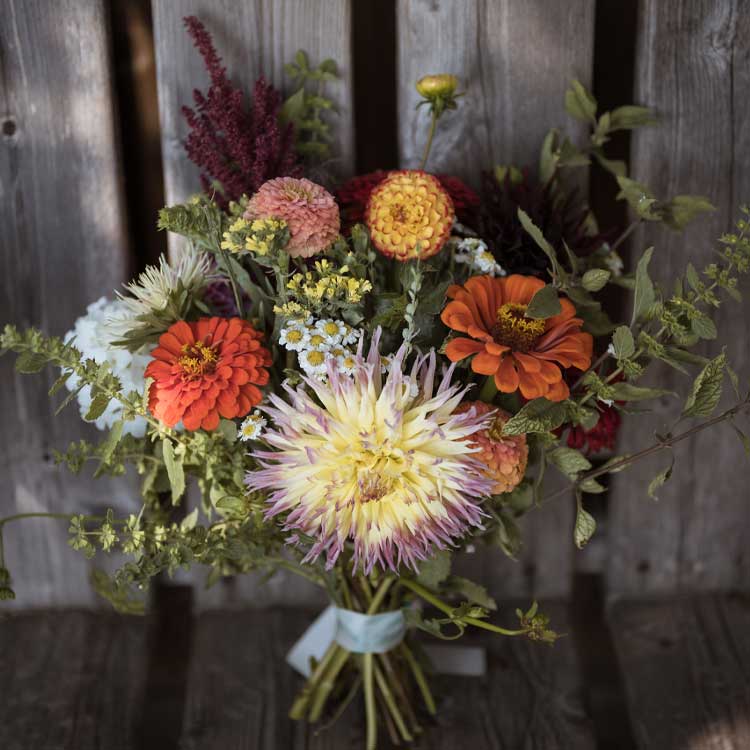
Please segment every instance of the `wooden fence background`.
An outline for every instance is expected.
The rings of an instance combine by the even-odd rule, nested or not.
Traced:
[[[137,202],[153,195],[163,176],[165,202],[179,201],[200,187],[180,144],[187,130],[179,109],[207,77],[182,25],[182,16],[195,13],[205,21],[234,79],[249,89],[260,72],[283,89],[283,65],[302,47],[314,60],[335,57],[344,76],[333,92],[338,106],[336,167],[341,177],[375,167],[414,166],[422,147],[423,128],[416,125],[414,80],[428,72],[451,71],[466,83],[468,94],[437,136],[431,169],[457,174],[476,184],[479,170],[497,164],[534,165],[546,129],[559,125],[574,138],[583,133],[564,113],[563,94],[569,80],[577,76],[609,104],[643,103],[657,109],[662,124],[614,144],[630,157],[632,174],[663,194],[707,193],[719,210],[681,235],[645,228],[630,246],[636,250],[656,243],[653,266],[664,280],[683,266],[688,252],[697,267],[710,257],[714,238],[730,227],[739,202],[750,200],[750,137],[745,126],[750,98],[750,6],[741,0],[641,0],[632,4],[606,0],[367,0],[155,0],[132,3],[145,14],[134,34],[147,39],[138,63],[147,72],[153,58],[161,129],[161,170],[134,130],[155,123],[154,109],[131,97],[113,52],[128,15],[127,2],[0,0],[0,319],[63,334],[89,302],[108,294],[143,264],[143,246],[154,241]],[[517,564],[496,553],[479,553],[469,563],[498,595],[568,598],[577,572],[600,575],[611,595],[690,590],[749,588],[747,484],[750,475],[739,443],[729,429],[720,429],[679,450],[677,472],[656,508],[644,492],[654,466],[619,475],[607,497],[596,505],[601,532],[583,554],[572,543],[573,504],[566,501],[530,514],[525,522],[526,550]],[[45,391],[56,376],[20,377],[3,358],[0,397],[2,464],[0,515],[28,511],[138,507],[127,481],[106,483],[71,477],[52,465],[49,453],[86,432],[72,409],[56,418]],[[22,524],[6,535],[6,555],[19,597],[14,606],[99,605],[86,582],[87,561],[66,547],[66,525],[46,520]],[[242,580],[198,596],[206,607],[237,601],[299,600],[308,595],[280,578],[262,590]],[[736,368],[747,381],[750,365],[745,331],[750,302],[722,310],[722,324]],[[621,451],[643,439],[641,420],[623,427]],[[599,204],[610,187],[594,172],[590,182],[592,203]],[[673,407],[665,402],[651,420],[657,429]]]

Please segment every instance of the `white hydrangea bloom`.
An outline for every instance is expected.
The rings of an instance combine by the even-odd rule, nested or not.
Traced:
[[[490,253],[486,244],[483,240],[476,238],[465,238],[460,241],[457,246],[455,256],[456,263],[468,264],[470,270],[476,272],[492,276],[504,276],[508,273],[495,261],[494,256]]]
[[[65,335],[65,342],[72,341],[84,358],[91,359],[100,364],[109,363],[112,373],[119,378],[125,394],[134,391],[142,393],[145,387],[144,371],[151,358],[146,347],[132,354],[126,349],[112,346],[112,341],[119,339],[119,334],[111,329],[107,322],[113,317],[120,318],[125,314],[123,301],[111,301],[103,297],[88,306],[86,314],[76,320],[74,328]],[[122,406],[117,400],[112,399],[104,412],[94,423],[99,430],[110,429],[122,416]],[[133,420],[125,422],[123,433],[142,438],[145,434],[147,423],[144,418],[138,417]],[[82,417],[86,414],[91,404],[91,387],[86,385],[76,394]],[[75,391],[79,384],[79,378],[73,373],[65,383],[69,391]]]
[[[258,410],[254,410],[252,414],[248,415],[241,424],[239,429],[238,436],[239,440],[245,442],[260,439],[263,431],[267,425],[267,421]]]

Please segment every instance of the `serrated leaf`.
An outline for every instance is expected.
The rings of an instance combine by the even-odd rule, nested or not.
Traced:
[[[195,528],[198,518],[198,508],[196,508],[184,517],[180,524],[181,531],[189,531]]]
[[[457,576],[451,576],[448,580],[448,586],[451,590],[461,594],[472,603],[483,607],[490,610],[496,610],[497,606],[495,600],[491,597],[483,586],[468,579]]]
[[[20,354],[16,360],[15,365],[16,371],[23,374],[31,374],[39,372],[43,368],[47,362],[47,358],[43,354],[30,351],[25,351]]]
[[[571,87],[565,92],[565,107],[567,112],[573,117],[578,120],[596,123],[596,116],[597,104],[596,100],[579,81],[574,79],[571,83]]]
[[[99,392],[93,398],[84,419],[86,421],[92,422],[99,418],[105,411],[111,400],[109,396],[103,393]]]
[[[584,273],[581,281],[583,288],[590,292],[596,292],[601,290],[606,285],[609,280],[611,275],[610,272],[604,269],[590,269]]]
[[[615,331],[612,337],[612,344],[615,351],[615,356],[619,359],[626,359],[632,356],[635,352],[635,344],[631,329],[627,326],[619,326]]]
[[[525,317],[533,319],[546,319],[559,314],[562,310],[557,291],[552,285],[545,285],[533,296],[528,305],[525,313]]]
[[[667,395],[675,395],[672,391],[656,388],[637,386],[624,381],[611,384],[614,400],[621,401],[639,401],[657,398]]]
[[[423,585],[435,591],[443,581],[450,575],[451,565],[451,553],[445,549],[437,552],[434,556],[420,563],[417,579]]]
[[[635,277],[635,284],[634,303],[631,326],[648,312],[654,303],[656,298],[654,286],[648,274],[648,267],[652,257],[653,251],[653,247],[649,247],[643,254],[638,262]]]
[[[562,446],[548,453],[548,460],[562,472],[566,476],[570,478],[575,478],[580,472],[585,471],[591,468],[591,463],[580,451],[566,446]]]
[[[231,420],[221,418],[218,430],[228,443],[235,443],[237,436],[237,425]]]
[[[707,417],[711,415],[718,404],[721,397],[724,372],[726,361],[726,355],[723,351],[720,355],[708,362],[695,379],[690,392],[686,400],[682,413],[682,417]]]
[[[48,391],[48,395],[51,396],[55,395],[67,382],[71,375],[69,371],[62,374],[53,384]]]
[[[658,208],[657,200],[648,188],[635,180],[622,176],[616,177],[620,190],[616,197],[617,200],[625,199],[631,207],[641,218],[651,221],[659,221],[662,217],[662,213]]]
[[[664,218],[664,222],[671,228],[680,231],[684,229],[689,223],[702,213],[716,211],[715,207],[705,197],[689,195],[678,195],[673,198],[668,205]]]
[[[673,456],[670,465],[656,475],[651,481],[648,486],[647,492],[649,497],[655,500],[658,500],[657,492],[671,477],[673,470],[674,462],[674,458]]]
[[[596,528],[596,522],[592,515],[586,511],[583,506],[579,495],[577,502],[577,510],[574,531],[574,541],[577,547],[581,549],[587,544],[595,532]]]
[[[165,438],[162,442],[162,449],[165,467],[167,471],[172,493],[172,504],[177,505],[185,490],[185,479],[184,470],[181,458],[175,456],[173,444],[169,439]]]
[[[713,340],[717,338],[718,332],[713,320],[707,316],[701,315],[691,320],[691,328],[694,333],[702,339],[709,340]]]
[[[122,437],[124,426],[124,420],[122,419],[116,421],[110,430],[108,435],[101,445],[101,460],[103,464],[106,464],[111,458]]]
[[[518,218],[524,229],[547,256],[552,264],[555,274],[559,276],[559,266],[556,253],[553,247],[546,239],[540,229],[536,226],[528,215],[519,207],[517,211]]]
[[[694,291],[699,292],[702,286],[699,276],[695,268],[692,263],[688,263],[686,270],[686,278],[691,287]]]
[[[567,402],[551,402],[543,398],[531,400],[526,404],[512,417],[506,423],[503,428],[503,435],[516,435],[532,433],[543,433],[552,431],[561,425],[569,418],[571,404]]]

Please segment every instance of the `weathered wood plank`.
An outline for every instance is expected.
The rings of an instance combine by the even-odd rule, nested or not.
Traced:
[[[56,750],[60,748],[126,750],[140,746],[136,741],[145,677],[146,621],[142,619],[71,611],[58,611],[8,617],[0,620],[0,717],[0,746],[6,750]]]
[[[458,75],[467,95],[460,100],[459,112],[445,114],[435,138],[428,167],[431,171],[453,173],[476,185],[480,171],[501,163],[536,168],[543,137],[551,127],[560,126],[574,138],[583,135],[583,128],[564,113],[564,92],[573,76],[588,84],[592,73],[594,2],[586,0],[555,4],[537,0],[521,3],[499,0],[457,3],[446,0],[406,0],[397,4],[399,146],[402,167],[419,166],[426,138],[427,114],[413,111],[419,99],[413,83],[427,73],[448,72]],[[562,500],[529,515],[523,522],[525,550],[516,564],[496,552],[484,552],[460,563],[466,572],[480,576],[496,595],[549,597],[568,595],[571,586],[574,550],[572,542],[573,506]]]
[[[609,619],[626,688],[635,739],[640,750],[716,750],[738,750],[750,747],[750,723],[747,716],[750,703],[750,601],[745,597],[704,596],[700,598],[650,602],[618,601],[610,608]]]
[[[167,202],[177,202],[200,190],[198,171],[186,157],[182,143],[188,131],[180,108],[184,105],[192,105],[192,93],[195,88],[205,89],[207,76],[200,58],[182,24],[183,17],[190,14],[199,16],[213,36],[215,44],[232,78],[250,92],[257,77],[262,74],[279,89],[288,93],[289,82],[284,73],[284,65],[292,61],[297,49],[305,49],[314,65],[329,57],[338,63],[342,78],[328,89],[339,110],[339,115],[335,118],[334,171],[347,176],[353,170],[354,154],[350,31],[351,11],[348,0],[303,1],[279,0],[250,0],[239,4],[230,0],[157,0],[153,4],[159,101],[166,194]]]
[[[183,741],[186,750],[221,748],[290,748],[316,750],[359,748],[364,744],[361,700],[352,704],[333,729],[316,735],[288,719],[286,713],[300,681],[283,661],[286,651],[303,630],[310,618],[299,610],[281,609],[265,612],[205,613],[197,620]],[[572,748],[583,750],[594,747],[590,724],[582,706],[577,665],[572,640],[564,639],[551,649],[542,645],[502,637],[469,639],[488,648],[489,671],[485,678],[439,678],[436,684],[440,698],[440,714],[437,725],[427,729],[416,747],[451,750],[464,746],[478,749],[503,747]],[[554,604],[548,608],[556,627],[563,631],[569,630],[565,607]]]
[[[496,164],[537,165],[539,149],[548,128],[559,126],[576,136],[584,132],[580,126],[571,126],[564,112],[563,94],[571,78],[576,77],[585,83],[591,80],[593,41],[594,3],[590,0],[556,3],[534,0],[520,3],[509,0],[492,0],[455,3],[448,0],[406,0],[398,3],[398,66],[399,150],[403,167],[418,166],[426,138],[426,114],[415,115],[414,108],[419,99],[413,84],[427,73],[449,72],[458,75],[466,91],[458,113],[448,113],[441,122],[429,165],[430,170],[455,174],[476,183],[479,171]]]
[[[636,100],[655,107],[661,116],[662,125],[639,132],[633,142],[631,174],[665,198],[680,193],[707,194],[718,208],[714,214],[691,225],[683,235],[647,226],[632,242],[637,253],[652,243],[656,249],[650,269],[668,287],[690,259],[698,269],[710,263],[716,237],[730,229],[740,204],[750,197],[750,151],[746,124],[750,86],[748,71],[750,15],[740,3],[685,0],[667,4],[645,0],[639,6]],[[747,588],[750,577],[748,546],[747,484],[750,474],[740,443],[729,428],[723,425],[679,446],[673,479],[662,489],[657,508],[646,499],[648,482],[669,460],[663,456],[613,478],[610,505],[610,551],[607,581],[611,592],[632,594],[675,590]],[[746,323],[750,310],[747,282],[742,306],[730,301],[720,310],[717,323],[722,341],[728,343],[728,356],[744,383],[750,373]],[[625,420],[619,452],[630,452],[674,420],[681,405],[676,398],[660,405],[653,417]],[[651,382],[685,392],[690,381],[672,369],[655,370]],[[703,347],[702,353],[716,355],[720,346]]]
[[[21,326],[36,325],[50,333],[62,335],[90,302],[118,287],[126,276],[127,264],[124,220],[112,96],[106,4],[101,0],[82,4],[66,0],[51,5],[33,0],[0,0],[0,223],[2,230],[0,320]],[[92,485],[90,479],[73,479],[51,464],[50,451],[96,431],[84,429],[74,407],[56,419],[46,391],[58,375],[54,371],[32,377],[15,374],[10,356],[0,361],[0,412],[3,422],[0,468],[5,486],[0,501],[0,515],[32,511],[85,510],[107,504],[128,506],[128,494],[121,483]],[[6,529],[6,559],[14,578],[20,606],[60,603],[90,603],[95,601],[86,581],[86,561],[66,547],[66,527],[59,522],[37,521]]]

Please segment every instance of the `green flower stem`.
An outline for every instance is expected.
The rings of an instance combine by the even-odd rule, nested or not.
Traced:
[[[228,274],[234,297],[236,307],[237,307],[239,318],[245,318],[241,296],[236,278],[230,263],[227,251],[220,247],[219,251]]]
[[[362,672],[365,702],[366,724],[366,750],[376,750],[377,746],[377,722],[373,675],[373,653],[368,653],[362,655]]]
[[[371,615],[376,613],[382,602],[396,578],[389,576],[384,579],[377,590],[375,594],[371,599],[367,610],[367,614]]]
[[[321,587],[326,588],[325,584],[318,576],[313,573],[308,572],[305,566],[297,564],[292,561],[279,557],[270,558],[265,558],[269,564],[277,565],[286,569],[293,573],[302,577]]]
[[[294,720],[299,720],[305,717],[309,703],[315,692],[317,685],[321,680],[340,647],[334,642],[329,647],[320,662],[316,666],[302,691],[295,700],[289,712],[289,717]]]
[[[414,733],[421,733],[422,729],[418,721],[402,679],[401,676],[395,668],[389,652],[378,655],[378,660],[382,665],[384,672],[384,676],[391,685],[399,703],[403,708],[409,723]]]
[[[491,375],[486,378],[479,395],[479,400],[489,404],[493,403],[494,399],[498,392],[494,377]]]
[[[436,131],[438,116],[434,110],[431,112],[431,121],[428,136],[420,166],[421,171],[425,169],[430,153],[434,136]]]
[[[436,704],[428,683],[421,666],[411,650],[405,642],[402,642],[399,648],[411,670],[418,687],[422,695],[423,700],[428,711],[433,717],[437,712]]]
[[[328,698],[336,683],[336,679],[350,657],[350,652],[342,647],[339,646],[336,651],[316,690],[311,702],[309,717],[309,722],[317,722],[320,718]]]
[[[7,523],[29,518],[46,518],[60,520],[70,520],[80,515],[78,514],[53,513],[41,512],[31,512],[29,513],[22,513],[0,518],[0,530]],[[107,519],[102,516],[80,516],[86,522],[103,522]],[[118,525],[122,525],[127,522],[122,519],[113,519],[111,524]]]
[[[454,608],[437,597],[425,588],[415,581],[407,578],[401,578],[398,583],[412,591],[426,601],[449,616],[453,614]],[[508,636],[515,636],[524,635],[528,632],[528,629],[509,630],[475,618],[469,617],[463,617],[461,622],[486,630]]]
[[[373,664],[375,680],[383,696],[384,700],[401,736],[405,741],[409,742],[413,740],[413,736],[407,727],[403,717],[399,710],[389,685],[377,663]]]

